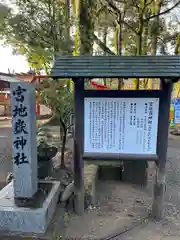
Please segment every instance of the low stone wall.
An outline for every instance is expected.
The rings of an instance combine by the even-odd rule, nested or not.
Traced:
[[[85,207],[88,207],[90,205],[95,205],[96,199],[95,193],[96,191],[96,184],[98,176],[98,172],[99,166],[97,165],[85,163],[84,166],[84,191],[85,203]]]
[[[122,173],[122,181],[124,182],[128,182],[133,184],[142,185],[140,186],[145,186],[147,185],[148,167],[148,162],[146,161],[137,160],[135,161],[125,161]]]

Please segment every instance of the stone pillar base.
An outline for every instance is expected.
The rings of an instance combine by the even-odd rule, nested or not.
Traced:
[[[42,186],[49,186],[49,193],[43,198],[40,194],[34,197],[34,203],[38,203],[27,207],[22,206],[20,207],[16,205],[14,200],[13,181],[6,186],[0,191],[0,231],[5,232],[11,233],[15,232],[28,233],[33,233],[38,234],[45,233],[55,211],[56,206],[59,198],[60,188],[60,182],[56,181],[41,181],[38,183]]]

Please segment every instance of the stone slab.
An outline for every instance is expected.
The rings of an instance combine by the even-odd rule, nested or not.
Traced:
[[[96,183],[98,176],[98,165],[88,164],[85,163],[84,166],[84,187],[85,207],[88,207],[90,205],[95,205],[96,197]]]
[[[10,84],[11,94],[11,99],[12,121],[12,151],[14,179],[13,183],[14,185],[14,194],[16,198],[32,198],[37,191],[37,157],[36,134],[36,101],[35,90],[33,86],[27,83],[18,82],[14,82]]]
[[[39,183],[52,183],[52,188],[49,193],[42,205],[42,207],[37,208],[17,207],[14,202],[13,182],[10,183],[0,191],[0,231],[3,232],[34,233],[37,234],[45,233],[54,213],[58,201],[60,190],[60,182],[56,181],[39,181]]]

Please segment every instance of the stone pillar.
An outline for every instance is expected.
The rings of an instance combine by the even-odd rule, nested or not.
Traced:
[[[15,82],[11,84],[10,88],[11,90],[11,96],[12,128],[12,157],[13,163],[14,179],[13,183],[14,187],[14,195],[15,199],[32,198],[37,191],[37,184],[38,186],[37,177],[37,157],[36,134],[36,103],[35,90],[33,86],[27,83]]]

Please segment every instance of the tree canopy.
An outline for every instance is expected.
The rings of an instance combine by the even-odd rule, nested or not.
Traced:
[[[128,55],[150,54],[156,54],[157,49],[166,49],[168,42],[174,44],[178,34],[179,24],[179,17],[174,12],[175,9],[179,10],[180,1],[158,0],[88,0],[65,1],[53,0],[16,0],[14,2],[16,11],[13,10],[14,6],[10,6],[0,5],[0,33],[5,42],[13,47],[15,53],[24,54],[27,58],[29,63],[33,66],[39,68],[46,65],[49,66],[56,54],[64,55],[65,54],[72,54],[76,47],[81,49],[81,54],[93,52],[94,42],[101,49],[102,53],[111,54],[117,54],[117,45],[121,45],[118,49],[121,49],[122,54]],[[74,33],[79,27],[79,47],[76,42],[77,38]],[[171,11],[171,18],[168,23],[165,18]],[[104,41],[105,35],[108,40]],[[172,21],[174,26],[172,29]]]
[[[0,37],[7,44],[12,46],[15,54],[20,54],[25,55],[30,66],[38,71],[43,68],[48,74],[53,60],[57,55],[75,54],[73,55],[86,54],[117,55],[146,55],[169,54],[169,48],[175,54],[179,54],[179,50],[180,40],[179,35],[180,17],[177,15],[180,8],[180,0],[89,0],[15,0],[13,4],[8,6],[0,4]]]

